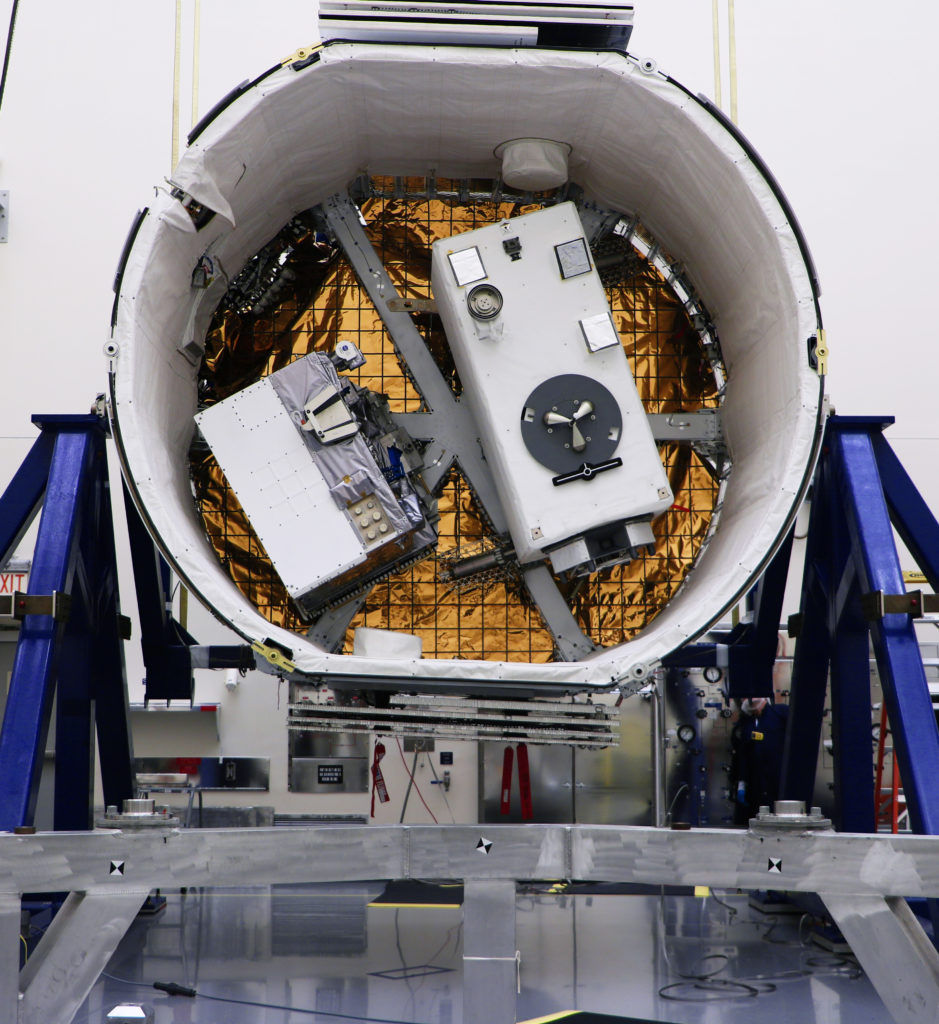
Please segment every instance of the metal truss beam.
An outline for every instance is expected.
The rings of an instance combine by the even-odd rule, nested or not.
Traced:
[[[874,433],[871,439],[892,523],[924,573],[934,591],[939,594],[939,524],[882,433]]]
[[[837,896],[829,894],[824,897],[824,903],[895,1021],[905,1024],[933,1024],[939,1017],[939,955],[920,927],[907,902],[899,897],[863,896]]]
[[[93,891],[101,894],[186,886],[232,887],[263,882],[274,884],[412,878],[495,879],[531,880],[553,878],[682,885],[707,884],[723,888],[759,889],[768,887],[829,894],[925,897],[939,896],[939,836],[866,835],[816,831],[751,832],[721,829],[694,829],[684,832],[644,827],[571,825],[337,826],[322,828],[199,830],[170,830],[157,834],[123,832],[0,834],[0,894],[33,891],[40,885],[48,891]],[[493,843],[487,856],[477,847],[482,834]],[[778,870],[770,870],[769,857],[780,861]],[[114,862],[123,865],[121,874],[115,873]]]
[[[71,892],[19,975],[19,1015],[10,1019],[22,1024],[69,1024],[138,913],[150,890],[127,888],[109,893]]]
[[[54,434],[43,431],[34,442],[29,452],[0,498],[0,565],[5,564],[37,514],[46,488],[55,440]]]
[[[473,988],[464,993],[464,1021],[471,1024],[514,1021],[515,991],[514,883],[548,878],[759,889],[767,887],[818,893],[841,925],[863,967],[896,1020],[909,1023],[936,1019],[939,967],[917,919],[900,907],[900,896],[939,897],[939,836],[855,835],[765,827],[751,831],[697,829],[684,832],[640,827],[557,825],[415,826],[400,825],[246,830],[170,830],[155,834],[108,832],[0,836],[0,978],[10,978],[9,960],[19,956],[14,910],[20,894],[38,886],[73,893],[20,978],[18,1015],[9,1014],[14,1002],[4,990],[0,1007],[17,1024],[67,1024],[130,922],[146,892],[155,887],[257,885],[368,880],[445,878],[465,880],[465,958]]]

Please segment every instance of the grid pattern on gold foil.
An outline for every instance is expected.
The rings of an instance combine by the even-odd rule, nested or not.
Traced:
[[[392,342],[366,292],[341,254],[327,253],[311,232],[293,239],[286,266],[294,273],[294,286],[279,296],[276,306],[258,318],[220,309],[209,332],[203,391],[208,400],[229,394],[313,350],[331,350],[340,339],[353,340],[367,358],[366,365],[351,374],[356,383],[387,395],[393,412],[413,412],[421,408],[421,398],[396,356]],[[350,651],[353,628],[362,625],[410,632],[422,637],[425,656],[537,662],[552,660],[552,639],[517,579],[509,575],[478,590],[456,590],[439,581],[440,558],[473,554],[488,543],[489,529],[462,477],[454,474],[441,492],[438,553],[373,587],[347,635],[345,650]],[[562,586],[585,633],[598,644],[611,645],[634,636],[673,596],[705,540],[719,487],[708,467],[688,448],[675,445],[660,448],[675,496],[673,507],[653,523],[657,550],[626,565]],[[676,297],[654,267],[640,259],[625,278],[607,289],[612,313],[647,412],[688,411],[717,404],[716,388],[699,339]],[[430,247],[433,241],[534,209],[532,205],[407,197],[399,194],[366,199],[361,205],[369,237],[400,296],[430,298]],[[294,631],[306,630],[215,461],[203,452],[192,460],[196,497],[210,539],[236,584],[265,617]],[[411,317],[456,393],[460,387],[437,317],[419,312]],[[217,366],[224,368],[223,387],[216,383]]]

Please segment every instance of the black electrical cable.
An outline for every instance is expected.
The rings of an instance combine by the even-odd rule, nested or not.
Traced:
[[[174,983],[155,982],[151,985],[145,982],[119,978],[103,971],[102,976],[118,983],[140,988],[157,988],[172,994],[212,1001],[260,1008],[285,1011],[294,1014],[317,1016],[360,1022],[364,1024],[416,1024],[416,1022],[389,1018],[381,1018],[313,1009],[249,1000],[211,995]]]
[[[737,915],[738,909],[727,902],[719,898],[714,890],[710,889],[710,896],[713,901],[726,910],[731,920]]]
[[[19,4],[19,0],[13,0],[10,22],[9,26],[2,71],[2,75],[0,75],[0,106],[2,106],[2,102],[5,90],[11,54],[15,25]]]
[[[727,954],[709,954],[698,959],[691,973],[681,972],[671,961],[667,945],[663,943],[662,950],[670,972],[682,980],[668,984],[658,989],[657,995],[664,1000],[691,1003],[703,1003],[752,998],[777,991],[777,984],[823,974],[841,975],[854,980],[864,975],[856,960],[849,955],[825,954],[805,957],[805,966],[768,974],[756,974],[740,978],[728,979],[715,977],[728,966],[730,959]],[[765,940],[783,945],[797,945],[804,948],[801,936],[803,925],[811,917],[805,913],[799,921],[799,942],[785,942],[767,938],[776,926],[775,920],[761,937]],[[664,929],[664,890],[659,900],[660,921]],[[712,970],[703,969],[707,961],[724,961]],[[718,900],[727,910],[734,909]]]
[[[864,973],[859,963],[853,957],[846,955],[831,954],[829,955],[824,954],[808,957],[806,961],[807,966],[814,969],[813,973],[821,973],[842,974],[853,980],[862,977]]]
[[[680,981],[664,986],[657,991],[660,998],[672,1001],[701,1003],[729,999],[754,998],[761,994],[761,990],[755,986],[737,981],[710,978],[702,981]],[[704,994],[697,996],[690,994],[686,995],[676,994],[674,990],[684,988],[705,993],[715,993],[711,995]],[[773,991],[775,987],[763,991]]]

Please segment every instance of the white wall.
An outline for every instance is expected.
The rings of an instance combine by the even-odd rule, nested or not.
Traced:
[[[931,100],[934,39],[939,35],[939,7],[903,0],[888,7],[870,0],[824,4],[792,0],[784,5],[737,3],[740,125],[773,169],[801,221],[818,266],[832,357],[829,390],[840,413],[896,415],[897,424],[888,435],[929,501],[939,508],[939,484],[932,469],[939,449],[939,418],[935,410],[933,286],[939,202],[934,184],[936,145]],[[35,412],[84,412],[106,383],[101,347],[108,333],[113,272],[133,214],[169,172],[175,7],[172,0],[93,0],[81,5],[32,0],[21,7],[0,123],[0,188],[11,191],[10,239],[0,250],[0,345],[3,391],[0,407],[0,480],[7,480],[35,435],[28,418]],[[222,674],[198,673],[197,700],[220,703],[218,739],[205,720],[136,716],[138,754],[213,754],[269,756],[279,810],[364,813],[368,797],[307,797],[286,794],[285,692],[272,677],[254,674],[229,695]],[[295,0],[202,0],[199,107],[202,113],[239,81],[259,73],[316,36],[315,4]],[[649,57],[695,91],[713,95],[710,5],[700,0],[638,0],[632,52]],[[449,798],[458,820],[470,820],[477,804],[471,747],[460,751]],[[190,126],[193,0],[183,0],[180,139]],[[381,810],[381,820],[396,820],[407,780],[396,749],[390,747],[385,765],[394,801]],[[206,613],[193,608],[189,626],[202,642],[232,642],[231,636]],[[417,777],[440,821],[451,820],[426,766]],[[142,700],[142,662],[134,644],[127,646],[132,700]],[[132,583],[124,573],[124,610],[134,616]],[[424,821],[421,803],[412,796],[407,820]],[[6,24],[11,2],[0,4],[0,24]]]

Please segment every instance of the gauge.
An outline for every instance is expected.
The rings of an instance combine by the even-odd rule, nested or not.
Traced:
[[[686,724],[681,724],[677,730],[677,736],[682,742],[687,744],[693,742],[696,737],[696,731],[693,726]]]
[[[723,677],[723,672],[718,666],[709,666],[703,669],[703,675],[705,680],[710,683],[715,683],[720,682]]]

